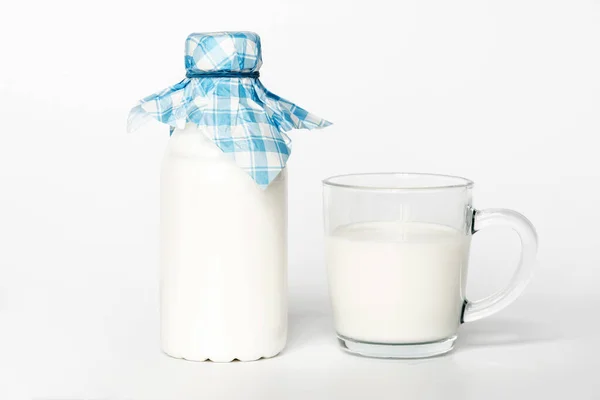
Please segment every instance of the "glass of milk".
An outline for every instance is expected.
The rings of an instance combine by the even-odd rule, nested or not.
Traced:
[[[504,308],[519,296],[530,279],[537,249],[537,237],[534,227],[525,217],[511,210],[499,209],[477,210],[472,207],[472,181],[464,178],[443,175],[408,173],[374,173],[335,176],[324,180],[324,203],[327,270],[336,331],[341,347],[349,352],[366,356],[389,358],[419,358],[439,355],[452,350],[460,324],[488,316]],[[471,236],[487,226],[511,227],[520,237],[522,245],[520,263],[507,287],[487,298],[475,301],[466,300],[465,292]]]

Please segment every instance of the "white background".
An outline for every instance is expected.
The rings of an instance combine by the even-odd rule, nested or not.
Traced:
[[[342,398],[599,398],[599,282],[600,170],[597,140],[600,129],[600,4],[596,1],[464,1],[316,1],[80,1],[7,1],[0,16],[0,399],[81,399]],[[294,150],[290,162],[289,235],[290,335],[287,349],[277,358],[251,363],[192,363],[169,358],[159,351],[157,276],[159,166],[169,130],[156,122],[131,135],[124,132],[128,111],[140,99],[183,78],[183,43],[190,31],[255,30],[263,37],[264,65],[261,79],[267,88],[336,123],[325,131],[293,131]],[[475,206],[514,208],[531,218],[540,236],[539,264],[532,284],[518,301],[497,315],[462,327],[456,350],[448,356],[422,361],[381,361],[350,356],[337,349],[329,309],[323,256],[321,179],[334,174],[364,171],[413,171],[457,174],[476,180]],[[501,230],[479,233],[474,240],[468,296],[479,298],[505,285],[518,258],[518,240],[509,232]]]

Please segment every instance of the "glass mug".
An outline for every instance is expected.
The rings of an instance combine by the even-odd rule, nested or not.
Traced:
[[[534,227],[524,216],[513,211],[501,209],[476,210],[472,206],[472,180],[452,176],[409,173],[367,173],[331,177],[323,181],[327,271],[335,325],[340,345],[345,351],[366,356],[390,358],[417,358],[435,356],[452,350],[459,325],[491,315],[506,307],[520,295],[531,276],[537,249],[537,237]],[[484,300],[470,301],[465,298],[467,267],[472,234],[488,226],[511,227],[519,236],[522,244],[520,263],[507,287]]]

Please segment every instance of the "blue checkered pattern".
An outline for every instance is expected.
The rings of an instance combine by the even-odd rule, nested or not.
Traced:
[[[247,77],[209,77],[205,78],[186,78],[177,84],[143,99],[130,112],[127,130],[134,130],[149,119],[154,119],[171,126],[171,130],[184,127],[188,123],[193,123],[201,127],[211,140],[253,178],[260,187],[266,188],[285,166],[291,150],[291,139],[284,133],[292,129],[314,129],[329,126],[329,122],[311,114],[292,103],[268,91],[258,79]],[[257,34],[249,32],[221,32],[223,33],[193,34],[186,39],[185,70],[194,73],[235,72],[257,72],[262,64],[260,39]]]

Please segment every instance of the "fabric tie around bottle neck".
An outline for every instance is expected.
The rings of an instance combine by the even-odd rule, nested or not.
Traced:
[[[185,74],[187,78],[255,78],[259,78],[260,75],[258,71],[247,72],[237,71],[225,71],[203,72],[193,72],[189,71]]]

